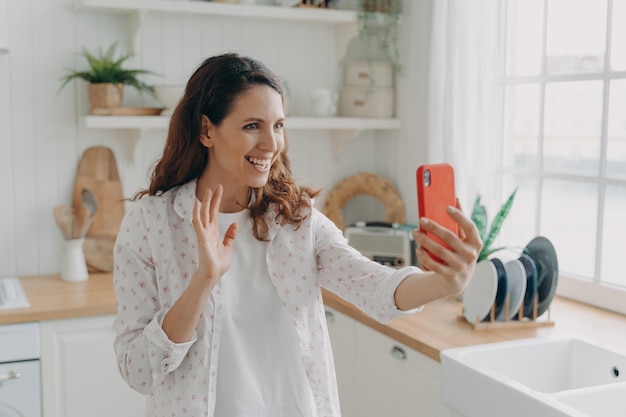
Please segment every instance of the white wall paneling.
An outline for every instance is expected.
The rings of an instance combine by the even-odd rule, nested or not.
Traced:
[[[0,43],[4,27],[11,45],[9,53],[0,55],[0,173],[4,196],[0,205],[0,276],[59,273],[62,238],[53,219],[53,206],[70,203],[78,162],[84,150],[95,145],[107,146],[114,150],[126,198],[147,185],[147,173],[162,150],[166,128],[147,129],[136,149],[136,158],[131,159],[133,129],[96,129],[84,127],[79,117],[88,112],[85,84],[76,80],[59,92],[60,79],[68,69],[85,68],[85,61],[79,54],[82,48],[95,51],[118,41],[118,53],[129,52],[129,14],[97,12],[75,8],[75,0],[0,0],[0,9],[10,16],[6,27],[0,22]],[[144,78],[148,83],[182,84],[205,58],[218,53],[235,51],[260,59],[288,82],[291,90],[290,116],[304,116],[309,110],[308,91],[318,87],[339,88],[342,81],[341,52],[335,48],[337,34],[332,23],[308,22],[305,10],[295,13],[304,20],[242,18],[195,13],[146,13],[137,40],[137,54],[128,61],[128,66],[145,68],[158,74]],[[356,140],[348,141],[338,157],[334,159],[332,132],[326,129],[289,131],[294,174],[302,183],[329,190],[344,177],[366,171],[382,175],[397,185],[409,205],[415,197],[414,170],[418,164],[426,127],[423,91],[427,69],[426,40],[419,39],[428,29],[414,27],[429,21],[421,13],[428,11],[431,0],[404,2],[406,12],[401,37],[410,36],[413,46],[402,51],[405,68],[415,73],[398,76],[399,114],[405,120],[400,131],[363,131]],[[158,103],[152,98],[129,89],[124,101],[126,106],[152,106]],[[168,7],[185,3],[204,9],[202,2],[151,1]],[[324,194],[317,201],[318,206],[323,206]],[[407,219],[417,216],[407,209]],[[117,1],[122,5],[138,0]]]

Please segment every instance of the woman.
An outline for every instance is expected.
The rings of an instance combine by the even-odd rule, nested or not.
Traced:
[[[457,208],[449,207],[449,214],[460,225],[461,239],[427,219],[421,219],[421,228],[440,236],[452,249],[448,250],[416,231],[412,234],[420,246],[417,258],[432,272],[424,273],[413,266],[397,270],[372,262],[350,247],[333,223],[313,207],[314,190],[296,185],[291,175],[284,131],[283,93],[278,79],[260,62],[231,53],[207,59],[190,78],[183,98],[173,113],[163,155],[153,171],[149,188],[139,193],[125,217],[116,242],[114,282],[118,306],[115,349],[121,374],[131,387],[148,396],[147,416],[237,416],[340,417],[336,383],[320,288],[324,287],[338,294],[382,322],[417,311],[422,304],[462,291],[470,277],[481,245],[476,228]],[[444,260],[442,264],[432,261],[425,249]]]

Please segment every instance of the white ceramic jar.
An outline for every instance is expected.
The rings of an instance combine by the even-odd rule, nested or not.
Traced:
[[[394,69],[392,64],[388,61],[352,61],[345,63],[344,85],[349,86],[389,87],[393,87],[394,83]]]
[[[340,115],[348,117],[361,117],[390,118],[394,116],[395,111],[394,107],[395,99],[395,95],[394,88],[388,87],[363,87],[345,86],[341,89],[340,100]]]

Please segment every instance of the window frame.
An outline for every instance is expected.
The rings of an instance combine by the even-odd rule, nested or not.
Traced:
[[[614,80],[626,79],[626,71],[611,71],[612,26],[613,14],[613,0],[607,0],[604,66],[602,72],[571,74],[546,74],[547,58],[546,52],[548,23],[548,4],[550,0],[543,0],[544,14],[543,19],[541,61],[541,74],[536,76],[506,76],[507,52],[507,26],[508,22],[507,9],[509,1],[504,1],[500,13],[500,23],[501,41],[499,63],[500,85],[502,110],[499,116],[500,148],[500,159],[496,172],[501,196],[507,192],[502,189],[503,176],[523,177],[534,181],[536,185],[536,197],[534,235],[540,235],[541,217],[542,191],[544,180],[562,180],[594,183],[598,188],[595,239],[595,256],[594,275],[590,282],[560,271],[557,289],[557,295],[620,313],[626,315],[626,286],[617,286],[600,280],[602,256],[602,239],[605,196],[606,187],[616,185],[626,188],[626,179],[610,178],[606,177],[610,83]],[[602,115],[600,157],[598,172],[594,175],[578,175],[558,173],[547,170],[544,165],[544,139],[545,97],[546,85],[549,83],[598,80],[602,82]],[[534,169],[505,166],[504,143],[507,138],[504,129],[505,87],[517,84],[534,84],[539,86],[539,120],[537,165]]]

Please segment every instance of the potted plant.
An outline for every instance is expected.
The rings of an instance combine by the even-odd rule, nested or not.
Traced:
[[[145,92],[152,93],[152,87],[139,80],[138,75],[153,73],[142,69],[127,69],[121,68],[125,61],[131,57],[127,54],[118,58],[114,58],[117,43],[113,43],[103,54],[101,49],[97,55],[83,49],[81,55],[86,59],[89,66],[89,70],[72,70],[61,79],[62,83],[60,89],[64,87],[71,81],[75,79],[81,79],[87,82],[87,88],[90,105],[90,112],[96,108],[113,108],[122,106],[124,86],[128,85],[137,89],[140,93]]]
[[[508,215],[512,206],[517,190],[516,188],[501,207],[491,223],[488,232],[487,230],[488,218],[485,206],[480,203],[481,199],[480,194],[476,197],[471,215],[471,219],[476,225],[480,235],[483,247],[478,257],[477,262],[487,259],[492,254],[501,250],[506,249],[506,247],[501,247],[491,248],[501,228],[504,221]]]
[[[390,62],[396,71],[400,71],[398,41],[398,26],[400,22],[402,0],[358,0],[358,24],[359,36],[366,47],[367,53],[371,57],[382,57]]]

